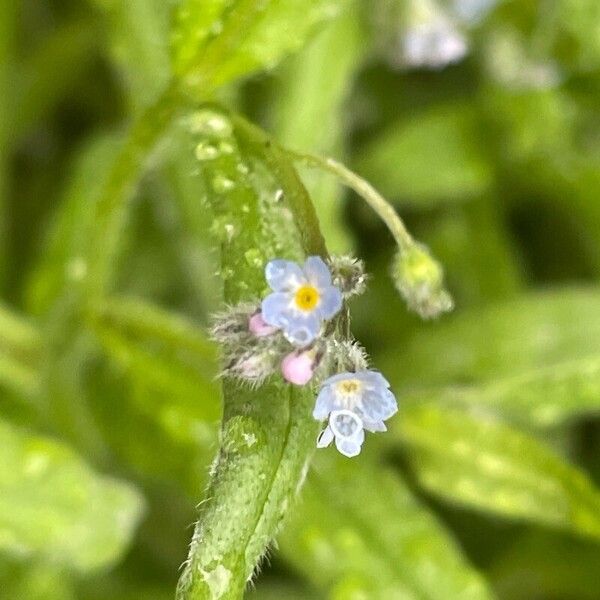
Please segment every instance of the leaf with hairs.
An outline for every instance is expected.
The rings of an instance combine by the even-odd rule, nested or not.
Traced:
[[[397,432],[408,448],[407,456],[421,484],[430,491],[452,502],[515,520],[539,523],[595,539],[600,539],[600,493],[584,473],[565,461],[532,437],[488,418],[474,416],[468,412],[429,406],[406,407],[396,427]]]

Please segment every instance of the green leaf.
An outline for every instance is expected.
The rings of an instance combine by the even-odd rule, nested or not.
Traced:
[[[452,387],[410,394],[405,397],[406,402],[413,402],[425,400],[439,403],[488,407],[514,420],[539,427],[549,427],[563,424],[585,415],[600,414],[600,355],[568,361],[548,367],[536,369],[522,375],[503,377],[484,384],[462,387]]]
[[[17,139],[25,134],[55,109],[57,104],[75,87],[78,80],[98,56],[98,32],[94,22],[86,20],[79,20],[72,22],[68,22],[50,35],[44,40],[18,69],[17,86],[13,103],[12,134]]]
[[[600,331],[596,308],[600,295],[594,288],[531,293],[507,302],[468,312],[429,331],[416,334],[406,346],[406,361],[385,355],[393,381],[408,388],[404,395],[406,402],[434,401],[438,403],[489,407],[514,420],[542,427],[553,426],[586,415],[600,412],[600,356],[594,343],[596,327]]]
[[[153,388],[163,392],[165,398],[157,405],[145,406],[151,412],[155,412],[157,418],[170,414],[175,418],[196,422],[200,428],[203,423],[210,423],[219,417],[219,395],[216,383],[216,352],[212,345],[191,321],[182,316],[170,313],[138,299],[128,298],[110,298],[98,303],[91,311],[91,323],[108,354],[130,374],[142,388]]]
[[[358,158],[356,170],[367,179],[377,182],[377,186],[384,195],[419,205],[427,206],[442,201],[463,201],[486,192],[492,183],[492,173],[475,133],[477,125],[471,110],[462,105],[439,107],[407,120],[403,120],[387,129],[362,149]]]
[[[569,288],[532,292],[509,301],[466,312],[437,324],[434,328],[423,329],[405,344],[404,360],[398,360],[398,356],[389,357],[389,367],[396,381],[412,387],[422,387],[423,381],[428,386],[492,381],[507,376],[524,376],[536,369],[541,369],[581,359],[590,359],[596,357],[598,348],[596,340],[600,334],[600,321],[597,308],[600,301],[600,291],[593,287],[583,288]]]
[[[120,482],[95,474],[71,450],[57,442],[15,429],[5,422],[0,422],[0,445],[2,456],[0,463],[0,550],[18,557],[37,557],[57,562],[81,571],[88,571],[109,566],[119,559],[129,543],[142,512],[142,499],[132,488]]]
[[[179,583],[178,599],[218,598],[222,600],[239,598],[301,483],[302,473],[314,444],[316,425],[309,412],[313,399],[310,390],[289,386],[275,379],[257,389],[229,380],[223,383],[224,415],[221,431],[221,448],[212,468],[211,479],[192,541],[188,561]],[[214,231],[222,243],[222,271],[225,281],[225,302],[231,304],[244,300],[256,300],[265,287],[263,268],[266,261],[278,255],[298,260],[306,252],[326,255],[312,206],[293,169],[275,144],[255,128],[238,119],[232,124],[224,113],[208,111],[194,115],[193,123],[210,125],[216,140],[200,136],[196,154],[211,194],[209,198],[216,214]]]
[[[301,502],[279,538],[281,552],[305,577],[330,598],[366,597],[376,599],[403,598],[435,600],[466,599],[488,599],[492,597],[483,580],[468,564],[449,535],[431,513],[415,499],[404,482],[389,471],[369,463],[365,456],[353,462],[337,456],[330,451],[318,457],[303,492]]]
[[[173,66],[175,73],[194,89],[199,90],[206,98],[206,92],[255,71],[273,67],[288,54],[299,49],[321,23],[332,18],[343,4],[344,0],[241,0],[230,2],[223,0],[184,0],[178,8],[172,34],[173,46]]]
[[[9,561],[5,558],[0,564],[0,588],[5,597],[21,600],[75,600],[74,587],[69,574],[53,565],[25,562]]]
[[[130,103],[136,110],[151,103],[167,86],[170,76],[168,37],[171,10],[175,2],[171,0],[94,0],[103,10],[108,27],[110,51],[113,61],[121,72],[127,88]]]
[[[8,217],[8,207],[10,154],[12,139],[12,128],[10,114],[14,99],[14,91],[12,83],[12,75],[16,35],[18,23],[18,5],[10,2],[0,5],[0,289],[4,289],[8,264],[9,264],[7,236],[9,228]]]
[[[95,225],[94,210],[113,163],[115,154],[121,149],[121,143],[117,136],[109,134],[88,142],[78,155],[70,169],[68,181],[59,209],[55,212],[54,219],[50,228],[41,258],[29,279],[26,291],[26,304],[29,311],[37,315],[46,313],[61,297],[65,290],[78,284],[87,275],[88,267],[85,257],[85,246]]]
[[[0,302],[0,382],[20,395],[31,398],[37,396],[39,392],[40,380],[38,369],[40,352],[42,340],[39,332],[36,327],[25,318],[15,313]]]
[[[600,494],[583,472],[570,465],[533,438],[488,418],[478,418],[467,412],[426,406],[406,407],[397,425],[397,432],[408,448],[407,456],[421,484],[430,491],[450,501],[511,519],[531,521],[596,539],[600,538]]]
[[[534,530],[519,536],[506,552],[490,568],[490,576],[499,597],[504,600],[530,600],[534,598],[576,598],[580,600],[597,600],[597,572],[600,561],[600,548],[598,544],[550,532]]]

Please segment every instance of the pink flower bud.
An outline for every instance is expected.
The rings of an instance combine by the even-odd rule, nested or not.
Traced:
[[[313,375],[315,367],[315,356],[312,350],[301,352],[295,351],[287,355],[283,360],[281,366],[282,373],[285,380],[296,385],[304,385],[310,381]]]
[[[266,323],[262,317],[261,312],[257,312],[251,316],[249,320],[249,331],[257,337],[262,337],[270,335],[276,331],[277,331],[277,328]]]

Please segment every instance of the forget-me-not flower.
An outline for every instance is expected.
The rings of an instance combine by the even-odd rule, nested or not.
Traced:
[[[267,281],[273,292],[262,301],[262,319],[269,325],[281,328],[286,338],[295,346],[304,347],[310,344],[319,334],[323,320],[330,320],[342,308],[342,295],[339,289],[333,285],[330,271],[322,259],[316,255],[307,258],[302,268],[294,262],[280,259],[270,261],[266,266],[265,273]]]
[[[347,372],[335,375],[325,380],[318,395],[313,415],[318,420],[329,419],[328,425],[321,434],[317,443],[318,447],[328,446],[334,439],[338,450],[347,457],[359,455],[364,438],[364,430],[373,432],[386,431],[384,421],[391,417],[398,409],[396,398],[389,388],[389,383],[379,372],[363,370],[356,372]]]

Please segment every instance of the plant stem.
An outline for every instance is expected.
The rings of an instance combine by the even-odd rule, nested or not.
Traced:
[[[309,154],[301,153],[286,149],[286,153],[293,159],[309,167],[316,168],[332,173],[346,185],[353,190],[368,203],[388,227],[400,249],[404,251],[413,246],[415,242],[403,222],[389,202],[368,182],[337,161],[331,158],[323,158]]]

